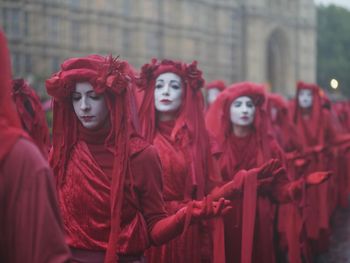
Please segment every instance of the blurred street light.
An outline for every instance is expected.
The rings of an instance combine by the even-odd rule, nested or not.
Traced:
[[[331,88],[335,90],[338,88],[339,84],[337,80],[335,79],[331,79],[330,84]]]

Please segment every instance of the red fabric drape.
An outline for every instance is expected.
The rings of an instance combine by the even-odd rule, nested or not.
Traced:
[[[49,131],[46,119],[45,113],[42,106],[39,98],[33,89],[22,79],[13,80],[12,98],[15,101],[16,107],[20,117],[23,129],[28,132],[28,133],[39,148],[47,159],[50,145],[50,140]]]
[[[7,42],[5,36],[1,30],[0,33],[0,56],[1,60],[0,87],[0,146],[0,163],[6,155],[10,150],[19,137],[24,135],[25,133],[22,131],[19,119],[14,106],[11,96],[11,67],[9,53],[7,46]]]

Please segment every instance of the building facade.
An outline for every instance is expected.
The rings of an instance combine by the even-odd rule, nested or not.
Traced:
[[[316,28],[315,7],[312,0],[140,0],[0,0],[0,25],[7,34],[13,61],[14,77],[25,77],[42,86],[46,78],[59,69],[60,63],[69,57],[80,56],[93,53],[118,55],[123,59],[127,60],[137,69],[153,57],[177,59],[188,62],[197,59],[207,81],[222,79],[229,83],[246,80],[269,84],[271,89],[285,94],[293,94],[296,80],[315,81],[316,61]]]

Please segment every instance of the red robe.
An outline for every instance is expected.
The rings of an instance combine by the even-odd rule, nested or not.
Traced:
[[[174,124],[173,120],[169,122],[161,122],[158,127],[153,143],[159,154],[162,163],[164,188],[163,194],[166,205],[166,209],[169,214],[173,214],[177,211],[185,206],[193,197],[193,190],[190,173],[191,165],[188,149],[177,144],[171,137],[171,134]],[[187,231],[180,236],[172,240],[165,245],[158,247],[153,247],[146,252],[148,262],[177,262],[181,263],[194,262],[202,262],[201,253],[203,237],[201,232],[209,230],[203,230],[201,225],[194,224],[190,226]],[[204,185],[199,184],[196,189],[197,193],[206,193],[221,181],[218,177],[218,173],[215,173],[215,167],[208,167],[207,174],[203,179]],[[209,250],[211,249],[209,245]]]
[[[80,129],[80,138],[72,150],[65,177],[65,182],[58,188],[59,202],[63,217],[68,245],[73,248],[104,252],[107,248],[111,225],[110,214],[110,191],[112,167],[114,155],[107,151],[103,143],[108,132],[96,132]],[[130,166],[132,178],[127,177],[124,186],[124,199],[121,218],[121,230],[117,239],[117,249],[116,253],[120,256],[140,256],[150,244],[149,234],[156,222],[166,217],[166,213],[163,209],[161,170],[155,149],[137,137],[130,141],[131,151],[131,159]]]
[[[53,184],[51,171],[46,162],[34,144],[25,139],[19,139],[5,158],[2,163],[0,169],[0,251],[0,262],[20,263],[25,262],[31,263],[44,262],[69,262],[70,256],[67,246],[64,241],[63,228],[58,207]]]
[[[287,188],[288,181],[287,177],[280,177],[269,189],[261,190],[258,194],[255,226],[254,233],[252,262],[266,263],[269,262],[276,262],[275,253],[277,248],[276,239],[277,232],[274,227],[276,218],[276,203],[285,201],[289,199]],[[259,166],[271,158],[275,158],[283,160],[283,155],[275,140],[271,138],[267,143],[270,154],[264,153],[260,147],[254,134],[244,138],[238,138],[232,135],[225,146],[221,161],[222,174],[225,181],[231,180],[238,171],[244,169],[248,170]],[[234,209],[225,218],[225,240],[226,262],[241,262],[242,226],[243,205],[242,200],[233,200],[233,205]]]
[[[303,145],[303,151],[310,160],[307,172],[324,171],[333,170],[335,161],[331,146],[337,135],[332,124],[331,116],[329,110],[324,107],[324,101],[322,97],[322,91],[317,85],[300,82],[298,86],[296,98],[298,98],[299,91],[302,89],[308,89],[312,91],[313,97],[313,103],[311,109],[305,112],[298,104],[296,99],[292,108],[294,114],[293,120],[298,132],[301,145]],[[305,202],[306,205],[304,209],[303,214],[306,225],[307,236],[312,242],[313,252],[318,253],[326,250],[328,246],[329,232],[329,219],[335,208],[337,201],[337,174],[334,174],[329,180],[319,186],[308,189]]]
[[[208,112],[206,116],[207,128],[216,135],[223,148],[223,153],[220,161],[222,174],[225,181],[229,181],[242,169],[256,168],[272,158],[278,158],[284,165],[284,155],[277,143],[269,134],[269,127],[265,107],[265,94],[263,86],[255,83],[247,82],[234,84],[221,93]],[[290,202],[297,194],[301,195],[301,191],[304,184],[302,180],[290,183],[285,173],[268,179],[272,181],[266,185],[262,185],[263,180],[252,177],[245,178],[242,200],[233,200],[233,210],[225,219],[225,240],[226,262],[276,262],[277,229],[276,203]],[[230,107],[233,101],[242,96],[249,96],[256,107],[252,133],[244,138],[238,138],[233,135],[232,126],[230,119]]]

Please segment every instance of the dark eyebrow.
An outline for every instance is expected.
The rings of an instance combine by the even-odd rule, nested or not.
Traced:
[[[175,80],[171,80],[170,83],[176,82],[177,83],[181,83],[179,81]]]
[[[156,80],[156,82],[163,82],[165,81],[161,79],[157,79],[159,80]]]

